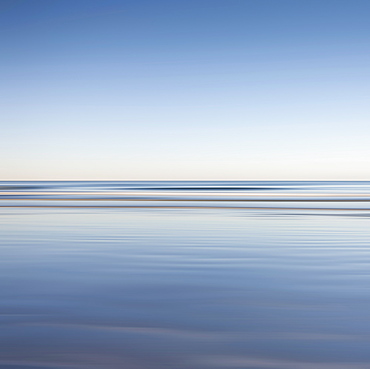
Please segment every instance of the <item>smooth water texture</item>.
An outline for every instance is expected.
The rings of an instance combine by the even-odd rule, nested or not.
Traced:
[[[110,181],[106,182],[92,181],[44,181],[38,182],[32,181],[14,182],[0,182],[0,207],[18,206],[23,207],[83,207],[87,206],[114,207],[189,207],[204,208],[215,207],[232,208],[236,207],[249,208],[283,208],[356,209],[361,208],[370,209],[370,182],[362,181],[219,181]]]
[[[19,369],[61,368],[84,369],[154,369],[165,368],[188,369],[232,368],[307,369],[370,369],[370,213],[368,199],[370,188],[369,182],[1,182],[0,187],[0,368]]]

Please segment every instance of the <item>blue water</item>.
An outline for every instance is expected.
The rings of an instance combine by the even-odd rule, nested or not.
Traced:
[[[11,182],[0,182],[0,206],[5,207],[15,206],[28,207],[63,207],[68,206],[79,207],[83,206],[120,207],[197,207],[207,208],[211,207],[274,208],[323,208],[329,209],[336,208],[355,209],[359,208],[370,209],[370,182],[360,181],[355,182],[337,181],[204,181],[112,181],[108,182],[90,181],[35,181]]]
[[[199,369],[222,368],[321,369],[370,368],[370,221],[370,182],[0,182],[0,368],[19,369],[60,368],[103,369],[145,369],[154,368]]]

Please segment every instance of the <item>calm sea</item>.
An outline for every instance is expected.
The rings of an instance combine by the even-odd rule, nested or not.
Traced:
[[[175,181],[111,182],[8,182],[0,182],[0,368],[15,369],[230,369],[370,369],[370,182]]]

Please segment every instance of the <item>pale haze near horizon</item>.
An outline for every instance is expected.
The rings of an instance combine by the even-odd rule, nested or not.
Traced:
[[[0,139],[0,180],[77,180],[247,179],[370,180],[369,35],[370,2],[363,0],[304,0],[300,1],[282,0],[115,1],[21,0],[0,2],[0,23],[2,46],[0,101],[1,134]]]

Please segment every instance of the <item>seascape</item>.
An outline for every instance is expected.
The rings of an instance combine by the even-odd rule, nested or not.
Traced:
[[[370,68],[370,0],[0,0],[0,369],[370,369]]]
[[[370,366],[369,338],[370,326],[370,243],[370,182],[300,181],[120,181],[113,182],[72,181],[0,182],[0,289],[2,297],[0,301],[0,368],[19,369],[120,369],[155,369],[166,368],[189,369],[227,368],[316,369],[364,369]]]

